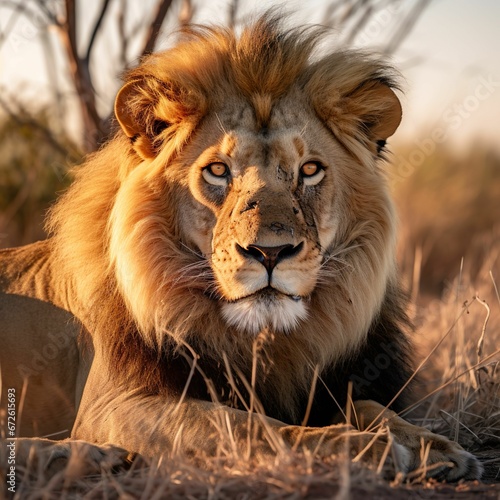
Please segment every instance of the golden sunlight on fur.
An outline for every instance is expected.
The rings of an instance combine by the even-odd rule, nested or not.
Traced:
[[[5,293],[23,295],[69,312],[79,321],[59,325],[79,351],[58,366],[70,363],[75,373],[73,386],[61,389],[69,401],[77,400],[72,415],[57,423],[37,420],[37,408],[44,405],[42,393],[32,394],[27,419],[42,434],[58,426],[72,429],[72,437],[98,444],[110,443],[147,456],[159,456],[175,447],[194,454],[217,454],[219,420],[232,429],[237,446],[247,443],[249,412],[259,407],[261,416],[252,423],[257,453],[270,454],[274,449],[263,437],[271,428],[288,446],[302,446],[325,456],[337,453],[345,447],[347,390],[351,383],[360,428],[386,417],[395,437],[373,446],[375,456],[383,462],[391,445],[403,473],[419,465],[421,443],[433,443],[428,462],[446,464],[430,470],[448,479],[479,477],[481,468],[476,459],[452,442],[402,420],[395,414],[404,408],[411,394],[405,385],[411,374],[407,321],[395,266],[395,214],[379,164],[385,142],[397,129],[402,115],[394,70],[380,58],[353,51],[319,52],[324,30],[316,27],[286,28],[282,19],[269,12],[237,35],[229,29],[191,26],[173,49],[150,56],[128,74],[116,99],[115,114],[120,127],[111,141],[75,170],[75,181],[51,211],[48,226],[52,236],[47,242],[0,254],[0,283]],[[9,344],[1,344],[4,385],[22,387],[16,355]],[[48,341],[47,332],[26,333],[22,336],[26,353]],[[374,379],[365,377],[365,362],[383,357],[390,362]],[[34,378],[58,380],[50,364]],[[366,432],[358,440],[363,446],[372,440],[374,433]],[[81,330],[78,343],[74,330]]]

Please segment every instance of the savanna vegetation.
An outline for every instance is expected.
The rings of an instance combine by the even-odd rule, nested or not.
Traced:
[[[456,440],[481,458],[486,468],[485,483],[442,485],[425,480],[425,450],[422,450],[422,468],[404,480],[388,468],[372,462],[370,471],[359,465],[360,458],[333,457],[326,462],[298,449],[293,452],[283,450],[272,463],[250,460],[245,451],[233,448],[229,433],[221,429],[220,456],[197,464],[174,452],[169,458],[151,463],[134,462],[128,470],[103,469],[100,475],[87,476],[81,454],[76,452],[65,470],[52,478],[32,463],[22,475],[17,498],[254,498],[395,498],[466,497],[499,498],[500,472],[500,152],[486,143],[457,152],[449,143],[443,143],[411,170],[398,168],[398,164],[410,155],[414,144],[397,144],[385,168],[396,198],[400,219],[399,264],[410,299],[409,310],[415,325],[415,365],[418,369],[418,403],[405,414],[407,418]],[[4,113],[0,121],[0,248],[24,244],[46,237],[43,227],[44,214],[55,198],[71,181],[70,167],[81,162],[85,152],[96,147],[69,137],[48,106],[33,113]],[[152,50],[171,2],[159,2],[141,52]],[[353,38],[363,19],[363,10],[347,18],[347,41]],[[412,16],[402,20],[388,46],[397,46],[405,29],[411,29]],[[86,117],[92,127],[109,126],[108,110],[100,116]],[[185,22],[192,17],[191,2],[185,1],[181,13]],[[58,29],[66,27],[58,12],[49,22]],[[121,45],[123,68],[131,61],[125,57],[129,48]],[[76,61],[79,53],[69,44],[69,57]],[[349,2],[362,9],[373,2]],[[90,69],[82,55],[79,70]],[[91,53],[95,39],[90,36],[87,55]],[[6,493],[3,478],[0,482],[0,497]],[[102,16],[106,15],[109,2],[103,2]],[[428,1],[416,2],[423,9]]]
[[[500,368],[498,350],[500,343],[500,229],[499,225],[500,155],[486,146],[458,154],[444,146],[440,147],[409,175],[401,176],[396,161],[411,152],[411,145],[399,145],[385,168],[397,201],[400,218],[399,261],[410,298],[410,312],[416,326],[414,336],[416,365],[419,377],[417,404],[408,411],[407,418],[456,440],[483,459],[486,470],[485,481],[498,481],[500,477]],[[62,492],[70,496],[84,494],[89,498],[109,497],[152,498],[156,495],[172,497],[261,498],[316,497],[348,494],[355,498],[368,493],[386,498],[404,493],[410,497],[428,491],[447,497],[452,490],[489,495],[498,492],[495,485],[475,484],[448,486],[425,483],[425,467],[404,481],[398,475],[391,485],[382,478],[394,473],[373,463],[369,472],[355,461],[351,463],[343,457],[334,457],[328,462],[315,460],[314,456],[300,451],[279,453],[273,464],[249,460],[244,450],[233,449],[228,432],[221,432],[220,457],[194,464],[178,453],[154,464],[134,463],[129,471],[103,470],[101,476],[85,475],[85,464],[78,461],[78,452],[63,474],[49,479],[43,471],[31,470],[19,489],[20,498],[58,498]],[[0,126],[0,207],[1,247],[22,244],[45,237],[43,226],[44,213],[58,194],[72,180],[68,168],[80,159],[76,146],[64,135],[57,136],[57,143],[49,141],[41,131],[10,120]],[[65,144],[71,152],[63,154],[60,144]]]

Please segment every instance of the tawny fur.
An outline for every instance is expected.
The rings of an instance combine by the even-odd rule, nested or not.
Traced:
[[[343,51],[319,57],[314,50],[323,32],[313,28],[289,30],[282,34],[277,20],[263,19],[237,37],[232,31],[197,27],[184,33],[181,43],[166,53],[152,55],[126,76],[126,85],[133,87],[125,102],[135,128],[126,130],[133,142],[132,147],[121,130],[109,144],[76,170],[75,182],[51,212],[48,228],[54,236],[56,251],[66,277],[73,282],[83,311],[81,318],[103,351],[118,352],[128,333],[146,346],[124,354],[131,375],[142,365],[141,353],[196,340],[196,347],[218,357],[225,352],[236,366],[251,364],[252,342],[222,319],[218,303],[205,294],[213,285],[213,275],[207,262],[186,246],[190,228],[184,227],[179,213],[187,194],[163,172],[180,168],[185,148],[195,134],[201,121],[243,96],[256,113],[255,128],[270,127],[270,111],[274,103],[298,92],[348,151],[350,160],[339,167],[350,192],[341,202],[350,207],[338,216],[335,241],[322,250],[340,256],[323,264],[322,275],[336,275],[336,279],[322,279],[311,296],[308,319],[286,336],[269,333],[270,358],[279,366],[279,358],[287,359],[288,373],[272,373],[280,395],[294,394],[299,386],[308,391],[314,366],[324,367],[356,350],[379,310],[388,284],[394,279],[394,213],[382,176],[378,171],[371,130],[390,104],[378,91],[380,84],[394,86],[393,70],[378,59],[357,52]],[[155,371],[139,370],[155,386]]]
[[[404,307],[394,265],[395,215],[379,163],[381,147],[399,124],[401,113],[393,70],[378,58],[354,51],[336,51],[322,56],[317,49],[324,30],[316,28],[284,29],[282,19],[267,13],[239,35],[221,28],[189,28],[175,48],[149,57],[127,74],[114,108],[120,127],[111,141],[75,170],[75,181],[51,212],[48,223],[51,240],[0,254],[0,320],[14,304],[23,312],[6,336],[0,336],[7,386],[24,387],[23,374],[29,374],[29,385],[50,383],[69,409],[57,422],[45,410],[38,425],[36,413],[48,407],[44,390],[28,392],[26,408],[31,425],[29,432],[61,432],[60,426],[73,426],[72,437],[100,444],[111,443],[148,456],[160,455],[176,447],[201,456],[219,453],[221,429],[228,427],[233,445],[246,446],[250,420],[246,409],[259,409],[261,414],[253,423],[257,438],[252,444],[257,453],[273,452],[263,433],[327,456],[343,451],[346,425],[331,425],[347,398],[347,387],[352,381],[360,427],[382,417],[389,419],[403,460],[402,471],[418,466],[421,443],[433,443],[428,463],[455,462],[446,478],[480,477],[481,465],[457,445],[402,420],[378,403],[402,410],[405,398],[397,398],[410,373]],[[56,361],[19,372],[19,359],[29,351],[40,357],[52,340],[52,328],[57,329]],[[390,362],[375,378],[365,378],[364,363],[381,355]],[[371,449],[380,460],[385,456],[385,444],[378,442]],[[364,447],[372,435],[350,436]],[[79,320],[71,323],[67,310]],[[48,444],[38,441],[39,451]]]

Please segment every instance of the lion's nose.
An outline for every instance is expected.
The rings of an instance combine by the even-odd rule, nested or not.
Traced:
[[[247,258],[254,259],[261,263],[266,269],[269,275],[270,275],[278,263],[287,258],[293,257],[299,253],[303,246],[303,242],[295,246],[289,244],[271,247],[268,247],[256,245],[249,245],[246,249],[237,244],[237,248],[240,253]]]

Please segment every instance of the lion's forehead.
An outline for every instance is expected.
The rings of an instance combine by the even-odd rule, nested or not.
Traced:
[[[249,99],[238,99],[221,109],[214,110],[221,124],[232,129],[239,128],[256,131],[263,129],[270,131],[291,129],[296,128],[300,129],[307,125],[314,113],[302,94],[293,93],[277,100],[270,100],[265,113],[260,108],[259,104],[260,100],[254,97]]]
[[[260,117],[255,105],[245,103],[217,114],[217,120],[223,132],[222,138],[219,142],[219,148],[221,153],[234,160],[240,166],[260,166],[279,167],[292,170],[297,167],[299,161],[307,155],[317,154],[314,145],[319,120],[300,104],[294,108],[290,103],[279,102],[271,106],[269,114],[265,120]]]
[[[265,170],[274,171],[277,169],[285,174],[292,174],[297,169],[301,159],[308,150],[307,144],[300,136],[300,132],[296,130],[280,130],[270,134],[261,134],[239,129],[231,133],[231,141],[234,145],[229,156],[233,161],[234,176],[240,174],[246,169],[250,167],[258,167]]]

